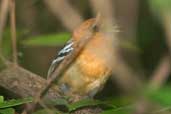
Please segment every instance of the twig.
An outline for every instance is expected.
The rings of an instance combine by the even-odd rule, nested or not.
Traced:
[[[12,46],[13,50],[13,61],[16,66],[18,64],[17,51],[17,46],[16,31],[16,22],[15,7],[15,0],[10,0],[10,17],[11,31]]]
[[[0,72],[0,86],[13,93],[12,95],[13,95],[21,97],[34,97],[41,88],[45,85],[46,85],[46,79],[42,78],[42,77],[35,74],[19,66],[16,67],[12,66],[13,67],[9,67]],[[57,86],[55,85],[53,85],[49,90],[45,98],[45,100],[48,99],[55,99],[59,98],[59,94],[58,92],[59,90]],[[15,96],[11,96],[13,97]]]
[[[166,38],[166,42],[169,48],[169,51],[171,55],[171,31],[170,33],[171,29],[171,23],[170,19],[171,21],[171,17],[170,13],[166,12],[162,12],[161,19],[162,17],[162,22],[165,30]]]
[[[96,12],[100,12],[100,13],[106,22],[107,19],[107,23],[111,24],[111,25],[115,24],[114,15],[114,9],[112,4],[112,0],[106,0],[108,1],[104,0],[89,0],[93,9],[95,15],[96,14],[98,13]]]
[[[156,90],[160,88],[164,83],[167,79],[170,73],[170,70],[171,66],[169,56],[164,56],[161,61],[160,63],[154,71],[154,74],[153,72],[152,77],[148,85],[148,87],[153,89]],[[146,114],[148,107],[149,109],[149,104],[147,100],[146,102],[144,97],[142,100],[141,98],[137,104],[135,113],[136,114]]]
[[[66,28],[67,28],[71,31],[73,31],[75,27],[82,23],[83,21],[82,17],[78,12],[78,11],[73,8],[69,3],[68,0],[44,0],[46,6],[47,5],[48,7],[53,13],[57,18],[60,18]]]
[[[169,106],[170,107],[166,107],[156,111],[151,112],[148,114],[161,114],[162,113],[163,114],[163,112],[170,111],[171,111],[171,107]]]
[[[13,67],[8,67],[1,72],[0,73],[0,86],[6,89],[10,93],[12,93],[8,95],[12,95],[11,97],[17,96],[22,98],[29,97],[34,97],[40,89],[46,85],[46,82],[47,80],[27,70],[22,68],[23,67],[17,66],[18,67],[11,66]],[[57,87],[54,83],[53,85],[49,90],[46,95],[43,99],[44,102],[49,101],[49,99],[57,99],[62,97],[60,96],[58,86]],[[92,114],[97,114],[97,110],[93,107],[91,111],[95,112]],[[89,109],[86,114],[91,114]],[[22,113],[25,114],[27,114],[27,112]],[[101,109],[99,108],[98,108],[99,110]],[[75,112],[74,114],[76,114]]]
[[[161,62],[157,68],[154,72],[154,75],[153,73],[152,78],[148,86],[151,88],[156,90],[160,88],[164,83],[168,77],[170,72],[171,65],[169,57],[170,57],[171,51],[171,31],[170,33],[171,29],[171,17],[170,13],[166,12],[161,12],[161,16],[160,16],[162,20],[163,25],[165,30],[166,38],[166,42],[169,48],[169,55],[168,55],[164,57],[163,58]],[[146,103],[142,106],[140,107],[148,107],[148,103]],[[142,104],[140,103],[144,101],[139,101],[141,102],[137,105]],[[138,109],[135,111],[139,111]],[[143,109],[146,110],[146,108]],[[146,113],[141,113],[144,114]]]
[[[154,74],[152,76],[151,83],[150,81],[150,86],[157,89],[158,88],[162,86],[163,84],[167,79],[170,73],[171,64],[170,61],[169,56],[164,56],[166,57],[163,57],[160,63],[154,72]]]
[[[3,0],[1,1],[1,5],[0,9],[1,7],[0,12],[0,42],[1,44],[0,45],[2,45],[2,38],[3,32],[6,22],[8,12],[9,6],[9,1],[7,0]]]
[[[114,76],[111,78],[114,80],[118,83],[123,90],[129,91],[133,89],[138,89],[134,87],[138,87],[141,86],[141,80],[136,76],[140,74],[138,74],[131,69],[124,61],[120,56],[118,52],[119,50],[119,38],[118,34],[115,33],[117,32],[110,32],[109,34],[109,31],[113,30],[113,26],[116,26],[116,21],[114,18],[115,8],[113,7],[112,0],[89,0],[93,9],[94,13],[94,14],[98,12],[101,14],[102,20],[104,24],[101,28],[102,30],[102,32],[104,32],[110,35],[110,37],[113,47],[113,55],[114,55],[112,63],[113,65],[113,72]],[[131,86],[132,85],[134,86]]]
[[[3,56],[2,51],[2,41],[3,33],[7,18],[9,7],[9,0],[2,0],[1,2],[0,17],[0,58],[3,63],[4,63],[7,67],[9,63],[7,59],[6,61],[6,58]]]

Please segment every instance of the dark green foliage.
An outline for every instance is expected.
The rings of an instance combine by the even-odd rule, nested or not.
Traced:
[[[68,108],[70,112],[83,107],[92,106],[96,106],[104,104],[102,105],[110,105],[105,103],[105,102],[98,100],[88,99],[85,99],[81,100],[75,103],[68,105]]]
[[[12,108],[7,108],[5,109],[0,109],[0,114],[14,114],[15,112],[16,111]]]
[[[10,108],[16,106],[21,105],[27,103],[32,102],[32,98],[28,98],[18,99],[6,100],[8,101],[4,100],[4,97],[2,96],[0,96],[0,114],[14,114],[15,110],[12,108]]]
[[[131,113],[130,109],[129,111],[125,109],[120,110],[110,109],[112,110],[107,110],[102,112],[101,114],[130,114]]]
[[[164,87],[163,87],[158,90],[149,90],[148,94],[147,95],[149,99],[155,103],[157,103],[162,106],[167,107],[167,106],[171,106],[171,87],[170,86],[166,86]]]
[[[21,99],[14,99],[6,101],[1,102],[0,105],[0,110],[2,108],[6,108],[15,106],[27,103],[32,102],[32,98],[25,98]]]

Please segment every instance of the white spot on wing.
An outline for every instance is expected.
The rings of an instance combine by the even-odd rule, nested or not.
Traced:
[[[61,57],[59,57],[51,62],[53,63],[51,64],[54,64],[64,59],[65,56]]]
[[[50,67],[48,71],[48,79],[50,75],[55,69],[59,64],[65,57],[67,55],[74,49],[72,46],[74,44],[71,40],[69,41],[68,41],[66,46],[60,51],[59,52],[57,58],[53,60]]]

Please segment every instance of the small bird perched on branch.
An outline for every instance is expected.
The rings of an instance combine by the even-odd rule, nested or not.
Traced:
[[[61,90],[64,94],[69,96],[72,95],[88,96],[93,97],[96,93],[102,89],[106,81],[109,77],[111,75],[112,69],[111,65],[112,60],[112,56],[111,56],[113,49],[111,37],[110,39],[107,34],[100,32],[99,29],[100,28],[97,24],[93,31],[94,32],[92,37],[85,47],[81,51],[76,59],[69,67],[64,73],[62,77],[59,79],[58,84]],[[85,36],[84,36],[86,31],[95,23],[95,19],[94,18],[86,21],[81,24],[78,28],[74,30],[72,37],[67,43],[63,49],[58,53],[57,58],[55,58],[52,62],[48,72],[48,78],[54,71],[57,67],[65,58],[68,54],[74,50],[74,43],[77,42],[83,38],[87,37]]]

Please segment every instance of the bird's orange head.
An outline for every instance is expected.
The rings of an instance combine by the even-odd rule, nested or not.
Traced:
[[[89,19],[82,23],[79,27],[74,30],[73,35],[73,39],[77,41],[81,39],[79,38],[83,38],[81,37],[85,36],[86,32],[90,30],[91,30],[94,25],[96,22],[96,18],[91,18],[93,19]],[[96,28],[97,28],[97,25],[95,25],[96,26],[92,29]]]

